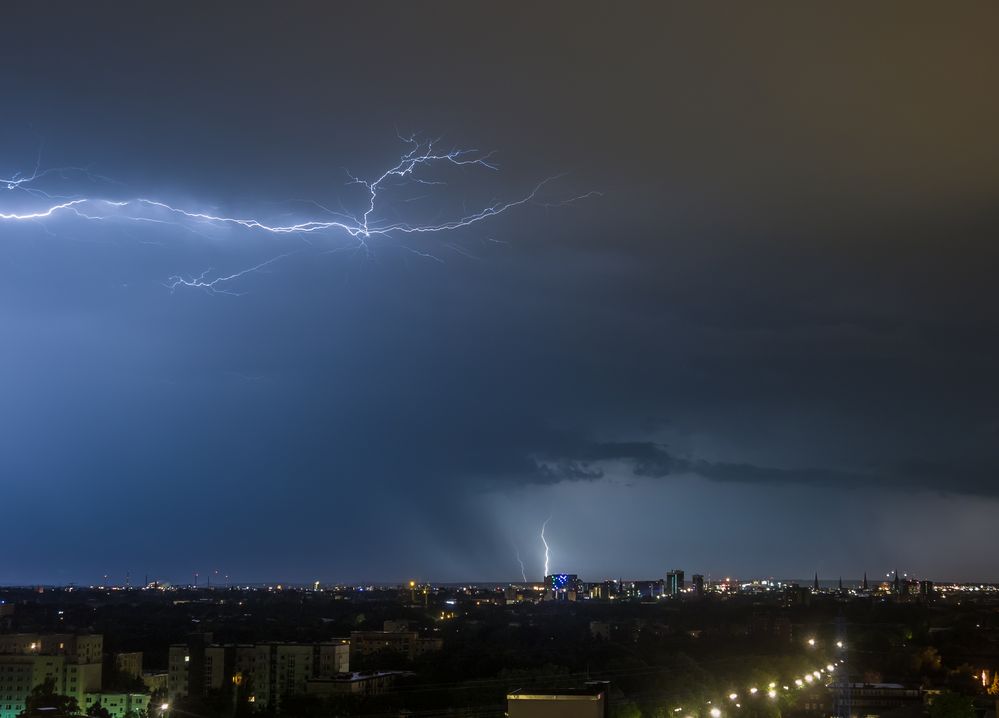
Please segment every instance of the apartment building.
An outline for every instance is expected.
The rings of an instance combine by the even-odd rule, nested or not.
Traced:
[[[25,707],[26,700],[32,689],[48,680],[53,681],[56,692],[76,699],[81,707],[85,705],[87,692],[100,692],[102,679],[103,636],[94,634],[81,635],[63,634],[22,634],[0,634],[0,718],[15,718]]]

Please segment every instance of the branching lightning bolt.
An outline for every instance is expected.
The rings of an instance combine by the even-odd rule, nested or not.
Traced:
[[[548,177],[514,199],[493,202],[451,218],[425,223],[385,219],[379,211],[379,196],[390,186],[397,187],[410,182],[429,186],[445,184],[420,174],[435,166],[469,167],[493,171],[499,170],[491,154],[472,149],[437,150],[435,141],[422,142],[412,137],[400,137],[409,147],[396,164],[373,179],[363,179],[349,174],[349,184],[360,185],[368,192],[362,212],[335,211],[311,201],[324,216],[288,223],[276,223],[262,218],[229,216],[179,207],[160,200],[144,197],[121,199],[87,196],[50,194],[37,185],[48,178],[82,176],[91,181],[109,181],[85,168],[69,167],[42,169],[40,157],[33,172],[27,175],[16,174],[6,179],[0,178],[0,187],[25,193],[39,206],[20,211],[0,211],[0,222],[38,222],[64,215],[90,221],[129,221],[174,225],[193,230],[197,226],[223,227],[228,226],[274,235],[293,235],[302,237],[326,233],[337,234],[354,240],[357,247],[368,250],[371,239],[419,234],[451,232],[485,221],[525,204],[536,203],[546,207],[558,206],[598,194],[591,192],[554,203],[538,201],[540,192],[559,175]],[[164,283],[169,289],[194,288],[221,294],[240,294],[224,286],[246,275],[260,271],[293,253],[285,253],[237,272],[211,277],[211,269],[191,277],[172,276]],[[410,249],[417,254],[434,258],[428,253]]]
[[[196,277],[186,278],[177,275],[171,276],[165,284],[169,289],[173,290],[181,286],[204,289],[216,293],[224,293],[237,296],[241,293],[219,287],[224,284],[247,274],[259,271],[289,256],[292,253],[285,253],[272,258],[246,269],[224,276],[220,276],[210,280],[205,277],[213,270],[209,269]]]
[[[547,526],[552,517],[551,514],[543,523],[541,528],[540,537],[544,547],[544,576],[546,577],[550,575],[550,569],[549,565],[550,557],[550,547],[546,539],[545,532]]]
[[[34,170],[29,176],[16,173],[11,177],[6,179],[0,178],[0,185],[5,185],[7,190],[21,190],[35,197],[53,199],[58,197],[33,186],[39,182],[50,177],[58,177],[64,179],[77,175],[82,176],[92,181],[98,181],[108,183],[114,183],[110,178],[93,173],[89,168],[79,167],[69,167],[41,168],[43,144],[39,144]],[[74,199],[67,196],[62,196],[58,199]],[[2,216],[3,219],[16,218],[13,216]]]

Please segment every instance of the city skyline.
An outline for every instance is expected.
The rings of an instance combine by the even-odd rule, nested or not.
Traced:
[[[227,575],[221,572],[193,573],[185,579],[145,574],[140,582],[127,573],[117,575],[106,574],[91,582],[60,584],[7,584],[0,587],[14,589],[48,588],[58,590],[264,590],[314,590],[375,588],[380,589],[424,587],[457,587],[536,586],[543,585],[553,576],[579,576],[560,572],[534,578],[508,580],[502,579],[494,580],[482,579],[458,581],[437,581],[427,577],[377,581],[328,580],[320,578],[310,581],[291,581],[282,579],[254,580]],[[699,579],[705,586],[771,589],[795,585],[812,586],[821,591],[875,591],[886,586],[897,588],[896,578],[903,583],[916,585],[927,581],[938,586],[979,587],[999,590],[999,582],[980,580],[953,580],[945,577],[916,574],[902,571],[872,574],[865,572],[859,577],[845,576],[821,577],[816,573],[807,578],[775,575],[743,575],[729,574],[717,575],[679,570],[681,584],[678,592],[669,587],[672,570],[663,571],[658,577],[651,572],[637,576],[583,576],[578,579],[586,584],[615,583],[626,584],[660,582],[666,592],[673,593],[692,590],[694,580]]]

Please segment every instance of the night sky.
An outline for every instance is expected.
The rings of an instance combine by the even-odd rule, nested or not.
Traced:
[[[341,232],[282,236],[239,228],[55,217],[40,222],[0,222],[0,583],[124,582],[125,573],[183,583],[217,570],[237,581],[519,580],[518,550],[532,579],[542,575],[540,526],[547,517],[553,569],[600,578],[656,578],[672,567],[709,575],[852,578],[894,570],[931,578],[998,580],[994,547],[999,536],[999,248],[999,50],[997,5],[635,4],[365,3],[222,4],[20,3],[4,8],[0,41],[0,177],[41,167],[86,166],[51,189],[102,198],[154,197],[194,211],[296,218],[363,200],[345,174],[376,176],[407,150],[397,135],[441,138],[442,146],[490,150],[500,170],[467,169],[443,184],[403,187],[385,211],[432,221],[495,199],[516,199],[545,177],[560,175],[536,201],[457,232],[371,239],[366,250]],[[230,274],[287,253],[286,257],[233,283],[238,296],[165,286],[169,277]],[[0,213],[18,211],[34,200],[22,192],[0,190]]]

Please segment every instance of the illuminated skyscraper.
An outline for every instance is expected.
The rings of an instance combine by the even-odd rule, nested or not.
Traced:
[[[684,571],[679,569],[674,569],[666,573],[666,594],[670,596],[678,596],[684,590]]]
[[[576,574],[553,574],[545,577],[545,600],[566,601],[575,601],[578,595],[581,591],[581,584]]]

